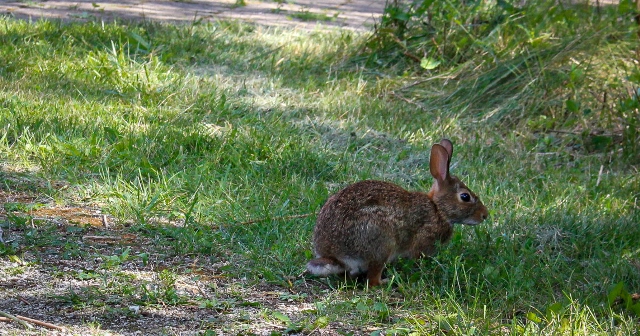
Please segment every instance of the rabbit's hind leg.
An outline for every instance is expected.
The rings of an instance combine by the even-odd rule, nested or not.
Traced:
[[[384,262],[370,262],[368,266],[367,276],[368,282],[369,287],[378,286],[382,283],[382,274],[385,264]]]

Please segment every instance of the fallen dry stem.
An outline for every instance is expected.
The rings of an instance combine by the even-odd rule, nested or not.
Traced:
[[[19,324],[20,324],[27,329],[33,329],[33,326],[26,322],[20,319],[20,318],[21,317],[12,315],[3,311],[0,311],[0,316],[4,317],[0,317],[0,321],[8,322],[13,321]]]
[[[12,321],[20,324],[29,330],[35,328],[30,324],[28,322],[51,329],[64,330],[64,328],[50,323],[30,318],[18,315],[12,315],[6,312],[0,311],[0,322],[10,322]]]
[[[33,323],[34,324],[46,327],[46,328],[60,330],[64,330],[64,328],[50,323],[38,320],[25,317],[24,316],[16,315],[18,319]]]
[[[284,216],[272,218],[263,218],[251,220],[239,223],[240,225],[244,225],[253,224],[266,221],[270,219],[273,220],[287,220],[292,219],[305,218],[316,214],[315,211],[314,213],[310,213],[295,215]]]

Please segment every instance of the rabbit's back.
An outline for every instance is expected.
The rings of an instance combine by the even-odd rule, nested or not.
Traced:
[[[348,186],[329,198],[319,213],[316,225],[336,227],[347,227],[351,225],[355,225],[363,218],[371,215],[376,216],[383,215],[398,219],[404,216],[404,211],[411,203],[410,193],[398,186],[389,182],[370,180],[355,183]]]
[[[349,186],[329,198],[319,213],[314,233],[315,256],[331,256],[340,260],[346,258],[369,260],[381,257],[383,262],[389,261],[413,248],[415,237],[424,226],[434,224],[435,211],[426,194],[409,192],[394,184],[381,181],[362,181]],[[435,233],[432,228],[428,232]]]

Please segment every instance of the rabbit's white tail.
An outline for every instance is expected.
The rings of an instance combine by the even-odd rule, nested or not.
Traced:
[[[317,258],[312,260],[307,263],[307,270],[314,275],[323,277],[335,274],[345,273],[345,268],[343,264],[338,261],[334,259],[326,258]]]

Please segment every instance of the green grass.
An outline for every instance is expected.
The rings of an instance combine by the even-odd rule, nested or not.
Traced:
[[[288,17],[298,19],[302,21],[314,21],[318,22],[327,21],[335,21],[339,13],[329,16],[325,13],[318,13],[312,12],[308,10],[301,9],[300,11],[289,14]]]
[[[548,30],[548,48],[525,49],[526,39],[506,24],[496,28],[503,40],[477,42],[472,49],[432,57],[441,63],[430,71],[381,48],[371,50],[372,37],[346,32],[323,33],[259,27],[227,22],[181,26],[153,23],[125,24],[29,22],[0,19],[0,190],[5,193],[34,195],[32,199],[5,203],[2,228],[13,235],[10,242],[0,245],[1,259],[17,256],[30,262],[6,271],[14,276],[39,263],[31,256],[57,248],[61,260],[97,259],[95,270],[51,271],[54,278],[99,281],[94,285],[56,295],[55,302],[78,309],[101,308],[108,318],[133,317],[125,305],[184,307],[189,305],[239,317],[238,324],[207,322],[205,328],[233,333],[245,330],[237,311],[260,310],[252,319],[306,333],[325,327],[358,334],[637,334],[639,305],[625,294],[640,292],[640,232],[637,105],[633,75],[637,70],[629,58],[637,44],[632,34],[598,35],[591,47],[573,30],[553,30],[554,21],[532,22],[525,16],[519,20]],[[445,135],[455,142],[454,172],[479,194],[492,213],[490,220],[476,227],[457,227],[452,242],[432,258],[416,261],[402,260],[386,269],[391,282],[385,288],[371,289],[338,279],[319,280],[300,276],[311,253],[311,234],[316,217],[284,218],[317,212],[330,193],[351,182],[368,178],[391,180],[411,189],[429,189],[428,148]],[[32,208],[68,206],[96,206],[115,218],[115,229],[141,237],[145,244],[105,250],[88,249],[81,236],[95,232],[91,227],[65,227],[28,215]],[[216,269],[233,286],[221,297],[194,297],[177,290],[179,281],[193,276],[189,268],[179,262],[169,269],[154,268],[164,260],[187,255],[221,267]],[[286,293],[278,302],[308,302],[312,308],[294,315],[249,297],[242,291],[258,285],[272,285]],[[612,98],[598,111],[594,91]],[[151,267],[144,276],[128,270],[133,267]],[[487,59],[503,43],[494,63]],[[625,33],[635,28],[630,22],[622,23]],[[577,71],[571,60],[588,65]],[[576,114],[568,100],[580,104]],[[448,79],[423,80],[438,75]]]

